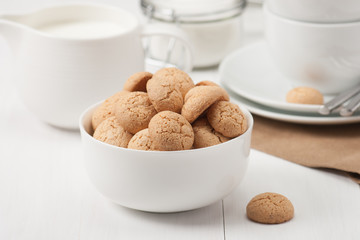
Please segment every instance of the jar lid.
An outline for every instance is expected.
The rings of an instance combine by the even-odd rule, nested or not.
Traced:
[[[174,0],[141,0],[141,7],[145,15],[149,15],[153,18],[164,21],[168,21],[189,22],[204,22],[217,21],[230,18],[241,14],[246,5],[246,0]]]

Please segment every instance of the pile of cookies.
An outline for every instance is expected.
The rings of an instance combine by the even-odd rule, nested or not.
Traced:
[[[188,74],[176,68],[162,68],[154,74],[146,72],[140,72],[133,75],[126,81],[123,90],[106,99],[94,112],[92,118],[92,124],[94,131],[93,137],[106,143],[121,147],[142,150],[169,151],[184,150],[207,147],[225,142],[244,133],[247,129],[247,120],[238,106],[229,102],[229,96],[225,90],[215,83],[208,81],[202,81],[195,85]]]

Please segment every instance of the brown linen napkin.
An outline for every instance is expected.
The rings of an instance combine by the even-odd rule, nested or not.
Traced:
[[[347,172],[355,182],[360,183],[360,124],[334,125],[306,125],[290,123],[272,120],[257,116],[254,116],[254,126],[252,138],[252,148],[296,163],[310,167],[316,167],[336,169]]]

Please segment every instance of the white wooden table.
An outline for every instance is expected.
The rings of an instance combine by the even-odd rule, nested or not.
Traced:
[[[360,239],[360,187],[347,178],[330,172],[306,168],[254,150],[251,152],[249,168],[244,180],[236,190],[225,199],[205,208],[181,213],[167,214],[148,213],[127,209],[109,202],[96,191],[89,181],[83,166],[79,132],[61,130],[47,125],[37,120],[35,116],[27,110],[19,99],[8,75],[10,64],[8,50],[0,39],[0,239],[60,240],[125,239],[204,239],[208,240],[264,239]],[[246,218],[245,211],[246,204],[254,195],[268,191],[279,192],[290,198],[295,207],[295,218],[288,223],[277,225],[264,225],[251,222]],[[261,37],[261,23],[257,17],[262,14],[259,9],[252,9],[246,17],[248,21],[255,21],[246,25],[247,36],[244,42],[249,42]],[[216,68],[203,71],[195,71],[191,75],[195,81],[207,79],[216,81],[218,77]],[[19,0],[9,3],[0,2],[0,7],[14,8]],[[129,4],[119,0],[118,6],[133,7],[134,3]],[[101,1],[113,3],[116,1]],[[39,4],[44,1],[36,0]]]

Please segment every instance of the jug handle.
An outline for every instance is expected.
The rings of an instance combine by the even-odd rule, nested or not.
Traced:
[[[190,72],[193,67],[193,51],[192,46],[188,38],[188,35],[181,29],[177,27],[168,26],[160,24],[150,23],[152,24],[147,24],[143,26],[142,37],[163,36],[170,38],[168,46],[166,60],[162,62],[164,67],[169,62],[171,55],[171,49],[175,43],[175,41],[181,42],[184,47],[185,51],[184,50],[185,55],[183,63],[183,66],[176,66],[186,72]],[[147,60],[154,61],[153,59],[150,59],[146,56]],[[148,49],[145,48],[146,55],[148,55],[147,53]]]

